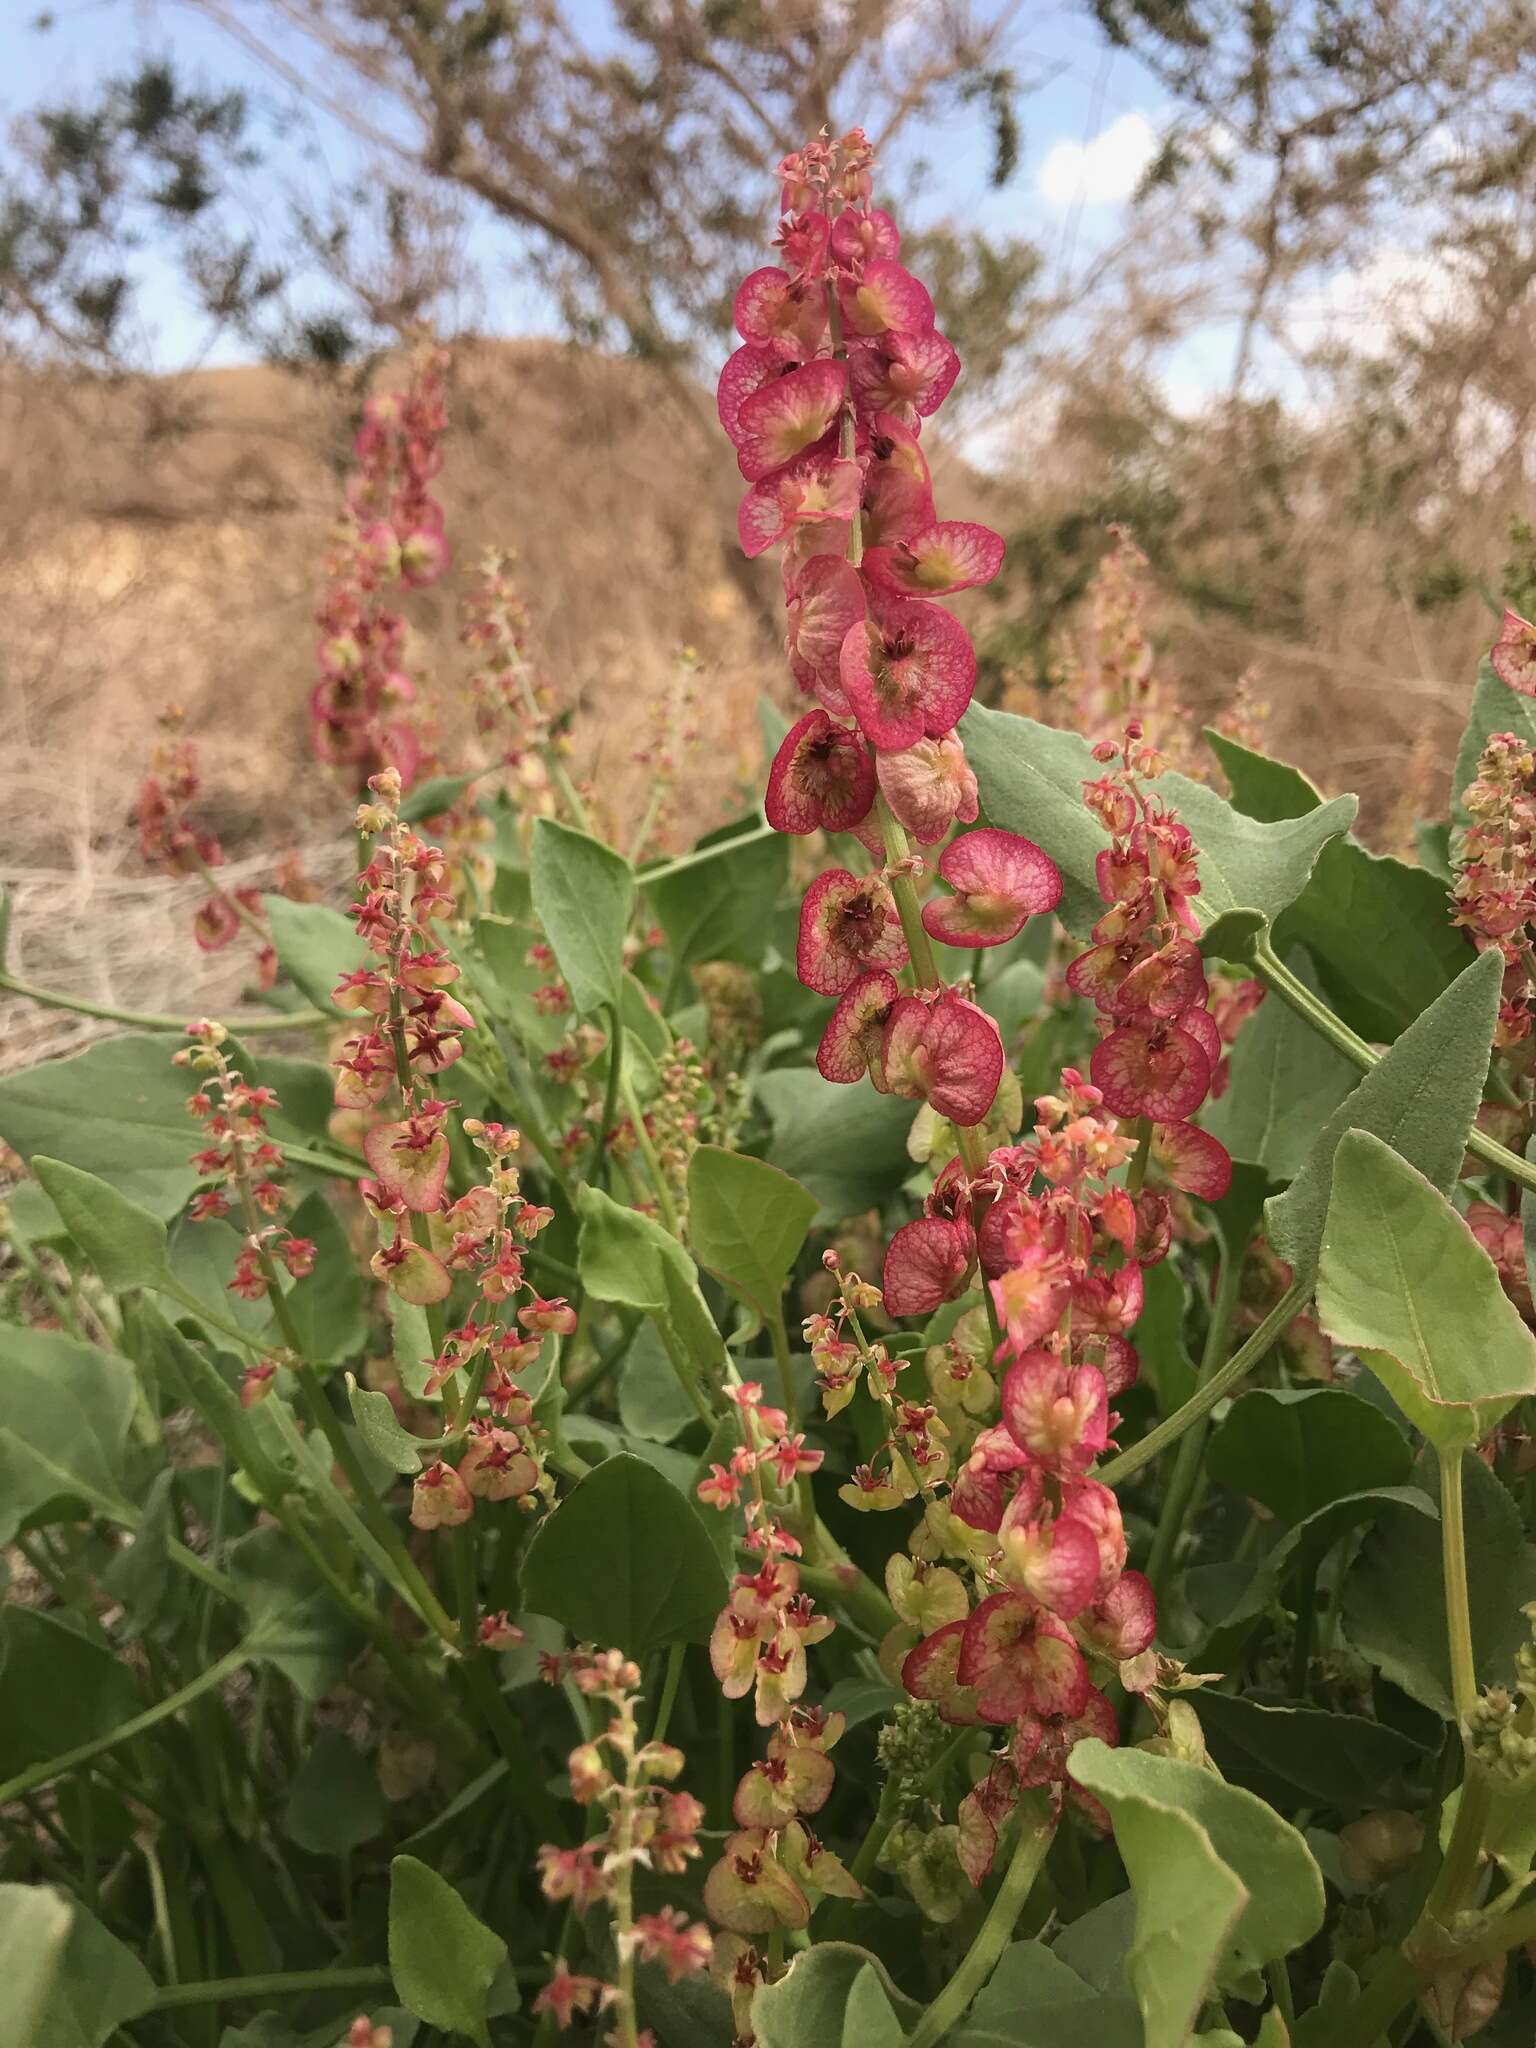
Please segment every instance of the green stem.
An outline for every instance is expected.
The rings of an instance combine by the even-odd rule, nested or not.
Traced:
[[[626,1072],[621,1076],[620,1092],[634,1131],[637,1145],[653,1185],[662,1222],[673,1237],[680,1237],[680,1224],[670,1188],[650,1134],[646,1127],[643,1113],[630,1075]]]
[[[1200,1474],[1206,1431],[1204,1418],[1198,1416],[1183,1436],[1163,1504],[1146,1571],[1155,1592],[1159,1594],[1180,1540]],[[1223,1258],[1194,1397],[1218,1377],[1218,1363],[1227,1351],[1232,1321],[1238,1302],[1242,1273],[1242,1251],[1236,1251]],[[1146,1146],[1150,1146],[1150,1123],[1146,1131]],[[1145,1158],[1140,1143],[1136,1160]],[[1182,1408],[1169,1421],[1174,1421],[1185,1412]]]
[[[1476,1706],[1478,1694],[1472,1643],[1464,1525],[1462,1455],[1459,1448],[1439,1451],[1442,1553],[1453,1698],[1458,1722],[1463,1725]]]
[[[1317,1565],[1315,1561],[1303,1568],[1299,1578],[1290,1674],[1290,1692],[1293,1699],[1306,1701],[1315,1633]]]
[[[1126,1185],[1127,1191],[1133,1199],[1140,1193],[1143,1187],[1149,1162],[1153,1131],[1153,1124],[1151,1118],[1143,1117],[1136,1122],[1136,1149],[1128,1170]]]
[[[1295,2027],[1295,2007],[1288,1966],[1284,1958],[1278,1958],[1265,1965],[1265,1977],[1270,1989],[1273,2001],[1289,2034]]]
[[[849,1868],[851,1876],[862,1885],[866,1885],[876,1866],[879,1854],[898,1816],[901,1801],[896,1779],[887,1779],[882,1791],[876,1815],[868,1829]]]
[[[83,1764],[171,1718],[214,1689],[250,1660],[253,1653],[243,1644],[227,1654],[185,1686],[139,1714],[71,1750],[28,1767],[0,1785],[0,1806],[51,1782]]]
[[[592,1182],[601,1191],[606,1191],[610,1168],[609,1138],[614,1128],[623,1066],[623,1025],[618,1005],[608,1005],[607,1010],[610,1029],[608,1073],[599,1123],[596,1130]]]
[[[1019,1805],[1019,1838],[1003,1882],[966,1956],[934,2001],[927,2007],[907,2041],[907,2048],[935,2048],[958,2022],[989,1978],[1010,1939],[1037,1877],[1054,1833],[1055,1817],[1044,1795],[1028,1793]]]
[[[188,1016],[137,1011],[94,1002],[22,980],[7,973],[0,973],[0,990],[43,1006],[148,1031],[185,1032]],[[333,1021],[326,1013],[314,1008],[291,1012],[274,1012],[225,1019],[232,1031],[245,1036],[261,1032],[284,1032],[317,1027]]]
[[[836,1605],[858,1626],[877,1642],[896,1626],[898,1618],[893,1607],[883,1592],[852,1563],[838,1562],[827,1565],[810,1565],[801,1560],[799,1581],[820,1602]],[[838,1554],[835,1541],[819,1526],[816,1534],[835,1558]]]
[[[252,2001],[272,1996],[297,1995],[312,1991],[363,1989],[390,1984],[392,1975],[386,1966],[359,1966],[273,1973],[166,1986],[156,1992],[149,2010],[158,2011],[186,2007]]]
[[[1256,943],[1253,964],[1258,977],[1340,1053],[1364,1072],[1369,1072],[1383,1056],[1354,1032],[1283,965],[1266,940]],[[1467,1150],[1527,1188],[1536,1189],[1536,1167],[1474,1126],[1467,1139]]]
[[[662,1690],[655,1720],[647,1740],[659,1743],[664,1740],[679,1689],[686,1659],[686,1644],[678,1642],[669,1647]]]
[[[1203,1386],[1199,1387],[1179,1409],[1137,1443],[1093,1472],[1094,1479],[1111,1486],[1138,1470],[1203,1419],[1262,1359],[1301,1309],[1311,1291],[1306,1284],[1295,1282],[1243,1345]]]
[[[639,872],[638,880],[642,888],[657,881],[671,878],[705,862],[718,859],[721,849],[717,844],[676,857]],[[731,839],[730,848],[732,852],[762,840],[776,837],[775,828],[764,822],[752,830]]]
[[[779,1376],[782,1400],[792,1431],[799,1426],[798,1404],[794,1382],[792,1363],[781,1301],[776,1302],[769,1319],[769,1331]]]

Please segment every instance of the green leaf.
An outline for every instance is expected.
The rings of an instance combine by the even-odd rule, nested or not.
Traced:
[[[1069,931],[1081,936],[1104,909],[1094,871],[1098,853],[1109,845],[1108,836],[1083,801],[1083,784],[1103,774],[1086,740],[1017,715],[986,709],[973,701],[959,727],[969,765],[976,774],[982,807],[989,823],[1025,835],[1043,848],[1061,870],[1064,888],[1058,914]]]
[[[1405,1503],[1383,1507],[1350,1568],[1342,1592],[1344,1625],[1355,1650],[1401,1689],[1446,1720],[1454,1719],[1448,1651],[1440,1524]],[[1518,1508],[1506,1489],[1479,1458],[1463,1459],[1464,1520],[1474,1660],[1479,1684],[1507,1683],[1520,1645],[1529,1641],[1529,1629],[1520,1609],[1536,1597],[1536,1550],[1525,1537]],[[1439,1500],[1438,1457],[1427,1452],[1416,1474],[1424,1491]]]
[[[1021,1941],[1010,1944],[952,2039],[952,2048],[1142,2048],[1143,2028],[1136,2004],[1127,1994],[1102,1994],[1041,1941]]]
[[[669,862],[654,880],[642,875],[641,884],[666,935],[672,966],[672,983],[667,1008],[672,1008],[685,985],[686,969],[701,961],[722,960],[750,966],[760,965],[771,938],[771,917],[789,875],[789,841],[755,817],[707,837],[683,863]]]
[[[1379,1138],[1352,1130],[1338,1143],[1317,1290],[1319,1319],[1334,1340],[1357,1350],[1413,1424],[1439,1449],[1471,1448],[1518,1400],[1536,1392],[1536,1341],[1502,1287],[1494,1266],[1451,1203]]]
[[[1477,777],[1481,756],[1491,735],[1511,731],[1528,744],[1536,747],[1536,702],[1512,690],[1499,679],[1486,656],[1480,661],[1470,714],[1459,745],[1450,789],[1450,810],[1453,827],[1464,830],[1470,821],[1463,802],[1464,792]]]
[[[399,813],[402,823],[414,824],[436,817],[450,810],[464,792],[479,776],[475,773],[431,777],[411,788],[401,803]]]
[[[290,1783],[284,1817],[285,1832],[300,1848],[317,1855],[344,1856],[382,1831],[387,1813],[375,1768],[342,1733],[334,1729],[322,1729],[314,1739]]]
[[[1265,823],[1244,815],[1207,787],[1174,773],[1159,777],[1157,792],[1194,834],[1201,886],[1197,907],[1202,925],[1201,950],[1213,958],[1245,958],[1253,936],[1274,924],[1304,890],[1326,846],[1349,830],[1359,806],[1354,796],[1340,796],[1301,817]]]
[[[579,1190],[577,1206],[580,1219],[578,1263],[584,1287],[598,1300],[636,1308],[654,1318],[677,1368],[694,1392],[696,1409],[702,1399],[701,1388],[717,1370],[724,1354],[722,1340],[699,1289],[696,1267],[676,1239],[658,1222],[616,1202],[600,1190],[586,1184]]]
[[[118,1295],[163,1279],[167,1263],[167,1231],[160,1219],[99,1178],[67,1163],[37,1154],[32,1168],[73,1238],[110,1292]]]
[[[128,1671],[111,1650],[70,1623],[47,1612],[12,1605],[0,1611],[0,1778],[9,1778],[30,1766],[92,1742],[138,1714],[144,1705]]]
[[[864,1085],[840,1086],[826,1082],[812,1067],[783,1067],[758,1077],[754,1092],[773,1125],[770,1159],[819,1199],[824,1219],[836,1220],[884,1205],[913,1171],[905,1146],[913,1118],[913,1105]]]
[[[392,1403],[385,1393],[360,1387],[354,1375],[348,1372],[346,1382],[349,1403],[363,1443],[389,1470],[413,1477],[422,1469],[422,1446],[399,1421]]]
[[[1206,728],[1202,735],[1222,767],[1230,787],[1232,804],[1245,815],[1262,822],[1274,822],[1301,817],[1321,807],[1326,799],[1301,770],[1252,750],[1214,729]]]
[[[59,1983],[75,1912],[74,1903],[50,1888],[0,1882],[0,1980],[5,1983],[8,2021],[19,2044],[36,2041]]]
[[[1069,1760],[1069,1773],[1111,1809],[1117,1842],[1136,1896],[1137,1932],[1128,1967],[1147,2027],[1147,2048],[1181,2048],[1209,1988],[1233,1988],[1263,1964],[1287,1954],[1311,1938],[1323,1922],[1325,1902],[1322,1876],[1301,1835],[1259,1799],[1194,1765],[1132,1749],[1112,1750],[1096,1738],[1077,1744]]]
[[[292,1214],[289,1225],[294,1235],[311,1239],[317,1248],[313,1271],[286,1291],[285,1300],[306,1361],[317,1366],[330,1366],[356,1356],[367,1342],[367,1319],[364,1287],[358,1262],[346,1232],[326,1196],[316,1192],[306,1197]]]
[[[531,863],[532,902],[578,1011],[587,1015],[620,1001],[623,944],[635,903],[635,879],[629,864],[618,854],[595,839],[546,817],[535,822]]]
[[[1077,1743],[1069,1764],[1070,1772],[1109,1808],[1113,1819],[1116,1845],[1131,1881],[1136,1906],[1135,1937],[1127,1958],[1127,1971],[1144,2023],[1146,2048],[1185,2048],[1194,2020],[1220,1976],[1223,1960],[1250,1901],[1248,1889],[1217,1852],[1209,1833],[1183,1806],[1177,1787],[1159,1799],[1119,1773],[1108,1779],[1102,1770],[1097,1740]]]
[[[1352,838],[1339,838],[1323,849],[1309,885],[1280,922],[1280,943],[1297,940],[1311,949],[1335,1010],[1367,1038],[1391,1040],[1449,985],[1469,962],[1470,942],[1450,923],[1444,882],[1427,868],[1376,855]],[[1227,772],[1237,807],[1255,818],[1275,819],[1305,815],[1323,802],[1320,794],[1302,773],[1208,731],[1206,737]]]
[[[129,1304],[124,1326],[138,1334],[135,1355],[148,1361],[160,1381],[180,1400],[195,1409],[234,1456],[258,1492],[271,1499],[285,1490],[282,1474],[257,1437],[251,1418],[261,1410],[244,1411],[234,1390],[202,1348],[173,1327],[149,1300],[141,1298]]]
[[[688,1166],[689,1228],[691,1243],[699,1263],[727,1285],[766,1322],[780,1313],[783,1293],[818,1206],[817,1198],[777,1167],[762,1160],[701,1144],[694,1152]]]
[[[1384,1140],[1442,1192],[1449,1192],[1459,1172],[1469,1131],[1483,1095],[1503,973],[1500,956],[1494,950],[1476,959],[1447,991],[1399,1037],[1324,1126],[1290,1188],[1266,1204],[1265,1225],[1270,1244],[1304,1282],[1314,1274],[1323,1237],[1335,1151],[1347,1129],[1369,1132]]]
[[[18,2048],[102,2048],[121,2026],[149,2010],[157,1987],[139,1960],[84,1907],[47,1888],[0,1883],[0,1968],[5,1986],[4,2037]]]
[[[1450,921],[1451,905],[1444,882],[1422,867],[1373,853],[1352,839],[1342,839],[1323,849],[1310,884],[1281,921],[1281,942],[1296,940],[1309,948],[1333,1007],[1353,1029],[1370,1040],[1391,1041],[1451,985],[1474,957],[1470,939]]]
[[[1174,1412],[1194,1391],[1197,1375],[1185,1342],[1184,1328],[1189,1292],[1176,1260],[1166,1259],[1145,1270],[1144,1306],[1136,1327],[1136,1347],[1144,1371],[1155,1392],[1160,1413],[1165,1416]]]
[[[226,1567],[236,1585],[247,1615],[247,1648],[252,1656],[272,1665],[308,1701],[318,1700],[340,1680],[363,1639],[352,1621],[338,1612],[329,1593],[278,1528],[260,1528],[228,1549]]]
[[[1423,1761],[1423,1750],[1398,1731],[1361,1717],[1306,1707],[1263,1703],[1202,1688],[1190,1697],[1203,1727],[1210,1752],[1225,1777],[1281,1809],[1296,1807],[1298,1792],[1306,1805],[1354,1814],[1383,1803],[1394,1780]]]
[[[263,896],[263,905],[281,968],[315,1007],[339,1015],[331,996],[342,974],[370,964],[370,952],[345,914],[321,904],[297,902],[281,894],[271,893]]]
[[[492,1983],[509,1956],[506,1944],[470,1911],[452,1885],[414,1857],[398,1854],[390,1865],[388,1955],[396,1992],[408,2009],[430,2025],[465,2035],[486,2048],[489,2040],[486,2021]]]
[[[534,1536],[523,1559],[523,1605],[565,1624],[579,1640],[618,1647],[637,1659],[671,1643],[705,1641],[726,1595],[726,1579],[699,1517],[682,1493],[639,1457],[624,1452],[597,1466],[564,1498]]]
[[[626,1434],[655,1443],[669,1443],[698,1418],[694,1402],[683,1388],[657,1329],[648,1321],[639,1326],[618,1372],[617,1403],[621,1425]]]
[[[1085,741],[1025,719],[973,705],[962,720],[961,732],[988,820],[1036,840],[1063,871],[1064,891],[1059,915],[1071,933],[1084,934],[1103,908],[1094,873],[1097,853],[1107,844],[1106,835],[1083,803],[1082,784],[1102,774]],[[1235,808],[1206,787],[1175,773],[1159,778],[1159,794],[1191,829],[1200,854],[1202,949],[1217,957],[1242,958],[1254,934],[1272,923],[1301,892],[1325,843],[1347,830],[1358,808],[1354,797],[1339,797],[1305,814],[1263,822]]]
[[[1276,1182],[1288,1182],[1299,1172],[1322,1127],[1359,1080],[1359,1069],[1331,1046],[1274,993],[1268,993],[1254,1016],[1241,1028],[1230,1056],[1230,1079],[1225,1093],[1208,1107],[1202,1122],[1236,1159],[1259,1166]],[[1294,951],[1285,964],[1316,993],[1316,980],[1304,955]]]
[[[24,1526],[35,1521],[83,1519],[97,1514],[130,1526],[137,1518],[126,1478],[127,1446],[136,1399],[134,1370],[125,1358],[57,1333],[0,1324],[0,1542],[10,1543]]]
[[[1403,1434],[1379,1408],[1339,1387],[1312,1389],[1255,1389],[1237,1399],[1210,1440],[1206,1456],[1208,1474],[1219,1483],[1260,1502],[1288,1526],[1299,1523],[1333,1500],[1359,1491],[1397,1485],[1407,1479],[1412,1460]]]
[[[132,1034],[98,1041],[79,1054],[23,1070],[0,1081],[0,1136],[30,1164],[37,1154],[89,1171],[163,1220],[175,1215],[199,1183],[188,1161],[198,1142],[197,1127],[186,1111],[188,1076],[170,1064],[171,1045],[164,1037]]]
[[[762,1986],[752,2000],[751,2021],[759,2048],[886,2048],[900,2042],[902,2027],[910,2027],[920,2009],[896,1989],[880,1961],[864,1949],[845,1942],[821,1941],[793,1957],[788,1972],[774,1984]],[[873,2029],[867,2037],[857,2030],[865,2024]],[[889,2032],[893,2020],[899,2031]]]
[[[146,1283],[176,1302],[201,1324],[203,1330],[215,1343],[224,1343],[232,1327],[262,1342],[257,1333],[269,1330],[274,1316],[270,1297],[250,1302],[232,1292],[229,1286],[243,1242],[243,1235],[228,1222],[213,1218],[196,1222],[184,1214],[170,1233],[170,1273]],[[279,1266],[279,1285],[287,1292],[287,1280]]]

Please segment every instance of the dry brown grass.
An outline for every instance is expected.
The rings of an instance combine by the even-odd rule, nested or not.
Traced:
[[[0,434],[10,451],[0,556],[0,606],[8,626],[0,673],[0,727],[11,822],[0,878],[16,892],[12,971],[98,1001],[154,1010],[232,1002],[243,971],[240,947],[209,960],[185,936],[196,891],[145,873],[132,842],[129,812],[161,707],[182,704],[205,771],[202,813],[228,846],[237,879],[268,883],[283,852],[298,849],[322,880],[338,879],[346,794],[310,756],[305,705],[312,680],[311,615],[351,433],[353,395],[256,368],[102,386],[13,374],[0,381]],[[456,553],[445,583],[411,600],[414,671],[453,730],[468,660],[456,642],[456,600],[486,546],[515,548],[541,666],[574,712],[575,763],[620,827],[643,811],[651,783],[632,757],[683,643],[702,657],[698,747],[683,808],[689,837],[726,817],[758,775],[757,691],[781,684],[769,637],[726,568],[717,537],[733,498],[728,450],[695,465],[676,405],[647,370],[549,342],[466,348],[456,362],[447,461],[439,484]],[[6,1002],[0,1016],[0,1066],[78,1043],[91,1025]]]
[[[283,854],[298,850],[317,879],[340,886],[346,793],[309,755],[305,706],[313,675],[311,616],[351,435],[357,393],[260,367],[104,383],[0,371],[0,442],[8,451],[0,514],[0,736],[10,819],[0,877],[17,895],[12,970],[99,1001],[151,1010],[229,1007],[238,999],[249,950],[201,956],[187,934],[196,889],[145,872],[132,842],[130,810],[160,708],[179,702],[202,753],[205,819],[228,846],[236,878],[268,885]],[[486,546],[515,548],[540,663],[574,713],[575,764],[620,829],[645,809],[651,778],[632,758],[682,643],[702,657],[699,736],[678,827],[686,839],[738,810],[760,779],[757,694],[788,690],[774,638],[724,557],[739,482],[722,438],[700,433],[656,371],[553,342],[467,345],[457,353],[442,493],[456,555],[445,583],[411,600],[414,669],[453,730],[468,664],[455,636],[456,601]],[[1403,847],[1412,815],[1438,807],[1488,625],[1475,596],[1426,620],[1400,596],[1370,525],[1330,523],[1326,464],[1312,467],[1318,501],[1298,508],[1285,571],[1300,593],[1297,633],[1252,631],[1187,604],[1162,604],[1165,662],[1192,713],[1209,719],[1257,665],[1274,750],[1300,761],[1326,789],[1364,788],[1376,841]],[[1067,433],[1021,453],[1015,490],[985,486],[938,440],[932,457],[945,514],[986,517],[1005,530],[1080,501],[1084,478],[1101,455]],[[91,1023],[0,999],[0,1068],[81,1043]],[[1217,569],[1231,548],[1215,499],[1233,486],[1216,468],[1206,540]],[[1504,505],[1488,503],[1471,556],[1495,558]],[[776,570],[763,564],[760,587],[776,603]]]

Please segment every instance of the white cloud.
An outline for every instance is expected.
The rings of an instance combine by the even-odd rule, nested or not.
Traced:
[[[1461,284],[1453,258],[1388,245],[1353,269],[1336,271],[1312,289],[1297,294],[1287,311],[1284,328],[1291,344],[1304,353],[1342,341],[1366,353],[1383,354],[1391,347],[1394,330],[1443,316],[1454,308]]]
[[[1128,200],[1158,149],[1158,132],[1146,115],[1129,111],[1086,143],[1063,140],[1053,144],[1040,165],[1036,188],[1051,205],[1062,208],[1078,205],[1106,205]]]

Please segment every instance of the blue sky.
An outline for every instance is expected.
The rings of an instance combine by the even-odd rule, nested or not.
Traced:
[[[900,158],[928,161],[933,211],[1027,234],[1047,250],[1052,279],[1073,276],[1124,226],[1125,203],[1153,147],[1159,114],[1155,84],[1125,51],[1112,51],[1072,0],[1027,9],[1009,51],[1020,77],[1041,82],[1024,102],[1024,158],[1007,188],[988,188],[989,134],[978,112],[936,128],[909,130]],[[240,43],[176,0],[52,0],[52,28],[42,34],[27,25],[46,0],[0,0],[9,27],[0,32],[0,113],[7,124],[38,101],[75,96],[148,55],[174,55],[183,70],[208,86],[241,86],[271,112],[290,105],[294,96]],[[210,345],[198,312],[180,294],[172,268],[147,249],[134,256],[143,284],[145,351],[164,368],[188,360],[239,360],[241,347],[226,339]],[[365,169],[368,154],[325,112],[310,110],[282,160],[264,177],[317,187]],[[553,332],[553,312],[516,269],[516,251],[503,235],[480,229],[474,252],[487,263],[494,315],[488,325],[509,332]],[[575,0],[573,11],[599,44],[610,35],[605,0]],[[1204,336],[1187,369],[1198,381],[1225,356],[1220,336]],[[263,9],[252,0],[228,0],[232,16],[260,21]],[[307,67],[302,40],[292,35],[280,49]],[[258,182],[256,208],[277,191]]]

